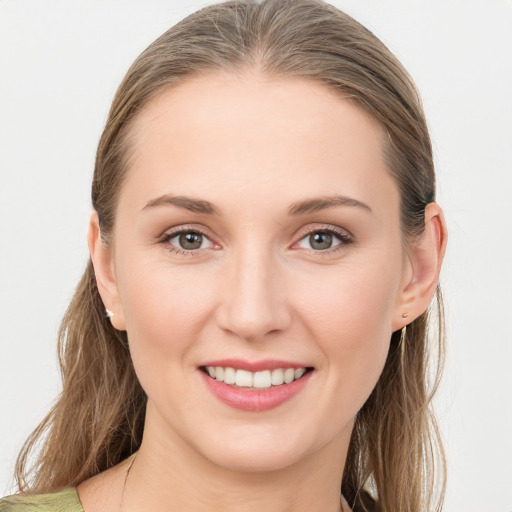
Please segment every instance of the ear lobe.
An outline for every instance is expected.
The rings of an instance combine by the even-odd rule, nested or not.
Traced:
[[[432,202],[425,208],[425,230],[418,240],[409,245],[407,252],[409,264],[406,281],[401,291],[393,324],[393,331],[398,330],[425,312],[431,301],[437,286],[439,275],[447,244],[447,231],[443,211],[437,203]]]
[[[90,256],[94,269],[98,290],[106,309],[110,310],[114,314],[110,318],[112,325],[119,330],[125,330],[125,322],[120,298],[114,272],[113,261],[113,254],[111,248],[105,246],[102,241],[98,215],[94,210],[90,218],[88,236],[88,243]]]

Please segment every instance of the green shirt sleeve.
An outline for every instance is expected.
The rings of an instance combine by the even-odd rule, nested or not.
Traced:
[[[75,487],[69,487],[58,491],[41,494],[19,494],[6,497],[0,500],[0,512],[85,512],[81,504]]]

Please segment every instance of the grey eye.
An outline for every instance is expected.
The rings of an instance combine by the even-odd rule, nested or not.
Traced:
[[[316,250],[321,251],[330,249],[342,243],[341,237],[329,232],[324,230],[322,231],[318,230],[311,233],[305,237],[300,241],[298,245],[303,248]]]
[[[194,251],[199,249],[203,249],[209,247],[213,247],[214,244],[204,235],[202,233],[194,231],[182,231],[169,236],[166,241],[172,246],[177,249],[181,249],[187,251]]]
[[[316,232],[309,236],[309,241],[312,248],[316,250],[323,250],[328,249],[332,246],[333,238],[332,234],[320,232]]]
[[[183,249],[187,250],[191,250],[198,249],[201,247],[203,239],[203,235],[199,233],[187,232],[188,233],[183,233],[179,235],[179,244]]]

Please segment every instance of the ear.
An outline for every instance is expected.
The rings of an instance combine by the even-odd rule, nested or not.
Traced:
[[[409,324],[426,311],[436,290],[440,271],[446,248],[447,240],[447,231],[443,211],[437,203],[433,202],[428,204],[425,210],[425,228],[421,237],[410,244],[406,249],[407,257],[404,270],[404,277],[401,286],[393,320],[392,330],[396,331]]]
[[[98,290],[106,309],[111,310],[114,314],[110,319],[113,326],[119,330],[126,330],[125,321],[121,302],[114,271],[114,263],[113,252],[111,248],[105,246],[101,238],[101,234],[98,215],[94,210],[90,218],[88,236],[88,242],[91,259],[94,269]]]

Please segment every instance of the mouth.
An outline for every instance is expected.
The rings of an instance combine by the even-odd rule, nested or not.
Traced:
[[[288,367],[260,370],[255,372],[243,369],[238,369],[228,366],[201,366],[200,370],[213,379],[236,388],[251,390],[259,390],[268,389],[290,384],[302,378],[308,373],[313,371],[313,367],[297,367],[299,368]]]
[[[250,363],[239,360],[226,360],[210,362],[198,368],[205,384],[207,389],[219,400],[230,407],[243,411],[260,412],[276,408],[299,394],[307,385],[314,372],[314,367],[305,366],[281,361],[264,361],[256,363]]]

